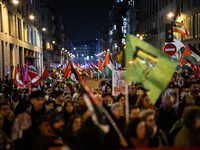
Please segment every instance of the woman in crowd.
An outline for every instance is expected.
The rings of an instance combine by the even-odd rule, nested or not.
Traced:
[[[147,110],[143,110],[139,115],[140,118],[146,122],[148,129],[148,136],[150,137],[149,140],[149,145],[150,147],[154,147],[169,146],[167,139],[164,132],[157,126],[155,118],[155,114],[156,114],[155,110],[149,109]]]
[[[156,107],[152,106],[150,102],[150,100],[147,94],[145,93],[141,95],[140,95],[137,100],[136,104],[141,110],[142,112],[142,110],[151,109],[156,109]]]
[[[61,112],[64,116],[65,122],[67,124],[71,116],[76,114],[75,108],[72,101],[68,101],[64,103],[64,106]]]
[[[126,138],[129,143],[129,148],[148,148],[149,146],[149,140],[147,136],[147,127],[145,121],[141,120],[143,119],[137,118],[135,118],[131,120],[127,126],[125,130],[125,134],[124,132]]]

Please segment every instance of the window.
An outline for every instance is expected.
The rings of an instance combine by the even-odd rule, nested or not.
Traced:
[[[18,18],[18,37],[21,41],[22,39],[22,26],[21,19]]]
[[[82,54],[82,57],[84,57],[84,54]]]
[[[2,8],[0,3],[0,29],[2,33],[3,31],[2,18]]]
[[[33,28],[31,28],[31,44],[34,45],[34,35]]]
[[[14,28],[13,23],[13,13],[9,11],[8,12],[8,21],[9,31],[9,35],[13,36],[12,35],[14,36],[14,34],[13,31],[14,33],[13,29],[14,31],[13,26]]]
[[[31,40],[30,27],[31,26],[27,25],[27,31],[28,39],[28,43],[31,44]]]
[[[34,31],[35,41],[35,46],[37,46],[37,33],[38,32]]]
[[[115,23],[113,29],[116,30],[116,25]]]

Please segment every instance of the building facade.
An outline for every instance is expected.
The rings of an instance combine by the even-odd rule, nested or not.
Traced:
[[[62,65],[65,66],[68,62],[70,57],[68,52],[70,52],[73,47],[73,45],[66,32],[66,28],[62,21],[62,19],[55,7],[53,0],[42,0],[41,3],[41,10],[43,34],[43,41],[44,61],[44,66],[51,70],[51,69],[54,70],[58,67]]]
[[[40,10],[41,12],[40,5],[40,0],[19,0],[17,4],[14,4],[12,0],[0,0],[0,42],[1,40],[0,47],[0,75],[1,81],[5,75],[9,73],[9,79],[13,79],[14,75],[14,70],[15,66],[18,67],[21,65],[25,65],[27,59],[38,69],[41,74],[43,67],[43,57],[42,44],[41,21]]]
[[[74,48],[73,53],[75,57],[73,57],[73,61],[78,64],[78,63],[82,66],[86,65],[85,64],[85,60],[89,63],[91,64],[93,62],[91,61],[96,62],[95,53],[96,53],[96,49],[97,41],[88,41],[86,42],[79,42],[75,44],[74,43]]]

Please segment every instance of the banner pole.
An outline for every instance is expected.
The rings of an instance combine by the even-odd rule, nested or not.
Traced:
[[[128,84],[129,83],[125,82],[125,94],[126,92],[125,96],[125,100],[126,100],[125,104],[125,108],[126,120],[126,124],[130,123],[129,122],[129,99],[128,88]]]

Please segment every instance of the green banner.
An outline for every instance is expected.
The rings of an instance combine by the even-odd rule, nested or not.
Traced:
[[[174,72],[177,65],[178,61],[177,59],[173,59],[169,56],[165,54],[161,51],[149,44],[132,35],[128,34],[127,33],[126,42],[126,51],[125,49],[126,57],[126,70],[127,68],[126,77],[126,81],[129,82],[133,82],[142,83],[144,87],[148,92],[148,95],[153,105],[155,104],[158,98],[162,92],[167,86]]]

